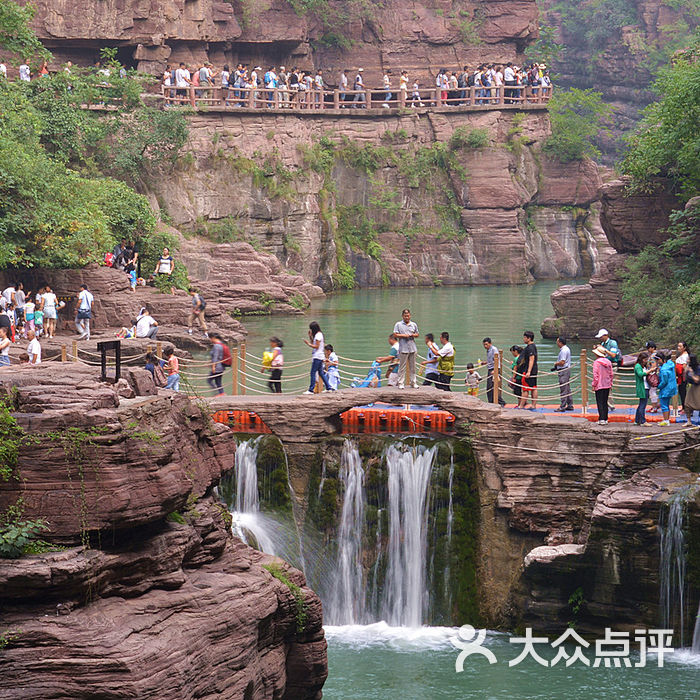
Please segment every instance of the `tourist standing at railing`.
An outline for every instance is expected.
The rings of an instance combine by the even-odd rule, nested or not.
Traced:
[[[434,341],[434,337],[432,333],[425,334],[425,343],[427,347],[427,355],[426,360],[421,364],[424,368],[424,377],[423,386],[429,386],[434,383],[435,387],[440,380],[439,372],[437,367],[439,359],[439,349]]]
[[[399,93],[400,91],[401,104],[405,105],[407,102],[408,94],[408,80],[409,80],[407,71],[402,70],[400,75],[399,82]]]
[[[685,413],[686,383],[684,377],[685,368],[688,362],[689,354],[689,348],[686,342],[680,341],[677,345],[677,356],[675,361],[678,390],[681,405]]]
[[[215,332],[211,332],[210,337],[212,345],[210,353],[210,362],[211,360],[210,372],[207,381],[211,388],[215,390],[220,395],[224,394],[222,383],[222,377],[225,367],[223,363],[224,357],[224,351],[221,336]]]
[[[489,403],[493,403],[494,399],[494,381],[495,359],[498,355],[500,363],[501,359],[499,350],[492,342],[491,337],[485,337],[482,342],[487,354],[486,363],[487,361],[487,399]],[[505,406],[505,402],[502,397],[499,388],[498,402],[500,406]]]
[[[339,77],[338,83],[339,97],[340,107],[343,108],[347,97],[348,84],[347,69],[343,69]]]
[[[646,408],[649,396],[649,385],[647,379],[648,371],[647,367],[649,356],[649,352],[643,352],[638,355],[637,361],[634,367],[635,377],[635,393],[638,400],[638,406],[636,410],[634,423],[637,425],[643,425],[646,421]]]
[[[283,343],[278,337],[274,336],[269,339],[272,350],[272,356],[270,364],[270,378],[268,382],[268,387],[272,393],[282,393],[281,384],[281,380],[284,364],[283,349]],[[267,368],[263,368],[262,372]]]
[[[278,86],[280,102],[280,106],[287,109],[290,105],[289,90],[289,75],[286,70],[286,66],[280,66],[280,71],[278,77]]]
[[[610,337],[608,330],[604,328],[601,328],[595,337],[600,340],[600,344],[594,347],[599,347],[603,349],[604,353],[611,361],[614,368],[619,366],[622,362],[622,354],[616,341]],[[612,411],[616,410],[611,396],[609,403],[609,409]]]
[[[398,340],[392,332],[388,337],[388,342],[391,347],[389,355],[377,357],[376,362],[380,363],[389,362],[386,375],[388,386],[398,386],[399,346]]]
[[[455,351],[453,346],[449,339],[449,333],[446,331],[442,331],[440,338],[442,345],[438,352],[439,358],[438,363],[439,381],[438,388],[444,391],[451,391],[450,385],[453,375],[454,377]]]
[[[659,378],[658,393],[663,419],[659,425],[666,426],[670,425],[670,403],[672,398],[678,394],[675,370],[675,365],[668,352],[663,351],[658,353],[661,364],[659,371]]]
[[[179,366],[179,360],[176,356],[172,347],[167,347],[163,353],[166,361],[164,369],[167,373],[166,388],[179,393],[179,383],[180,379]]]
[[[467,96],[468,80],[469,79],[468,72],[468,66],[464,66],[462,71],[458,77],[458,86],[460,90],[459,95],[459,104],[464,105],[466,101]]]
[[[538,366],[538,352],[534,340],[534,333],[530,331],[526,331],[523,336],[524,347],[521,354],[522,361],[522,397],[520,401],[520,408],[526,409],[528,400],[528,394],[530,395],[532,405],[529,410],[536,411],[536,404],[538,396],[537,388]]]
[[[685,408],[688,421],[696,425],[699,423],[692,420],[696,412],[700,411],[700,368],[698,365],[698,359],[696,355],[690,353],[688,362],[685,367],[684,376],[687,386]]]
[[[328,379],[324,370],[325,354],[325,349],[324,337],[318,322],[314,321],[309,324],[308,340],[304,339],[304,343],[312,349],[312,362],[310,374],[310,384],[308,389],[304,394],[313,394],[317,381],[317,377],[320,377],[326,389],[330,391],[331,389]]]
[[[414,81],[412,88],[411,102],[410,106],[415,107],[417,102],[419,107],[423,107],[424,105],[421,98],[420,92],[419,85],[418,81]]]
[[[402,311],[402,320],[396,323],[394,329],[394,334],[399,341],[399,370],[398,387],[403,390],[406,378],[406,372],[408,369],[409,381],[411,388],[418,388],[416,377],[416,358],[417,350],[415,342],[415,338],[419,336],[417,324],[411,320],[411,313],[409,308]]]
[[[267,108],[274,108],[275,89],[277,86],[277,76],[274,69],[274,66],[270,66],[263,76],[263,84],[267,91],[266,94],[266,103]]]
[[[324,347],[324,353],[325,357],[324,364],[327,378],[331,389],[335,391],[339,389],[341,379],[339,371],[339,359],[332,345],[326,344]]]
[[[359,67],[354,82],[353,89],[355,93],[353,101],[354,102],[353,106],[356,107],[361,106],[366,109],[364,89],[365,88],[363,80],[363,68]]]
[[[315,92],[315,96],[314,101],[316,109],[324,109],[324,83],[322,71],[321,69],[317,69],[316,74],[313,80],[313,85]]]
[[[512,62],[508,62],[504,71],[505,97],[505,103],[507,104],[512,103],[512,99],[507,99],[514,97],[515,89],[514,91],[513,86],[517,86],[516,74]]]
[[[86,339],[90,341],[90,321],[92,317],[92,310],[94,301],[94,297],[88,290],[87,285],[83,284],[80,287],[81,290],[78,295],[78,305],[76,319],[76,329],[80,336],[78,340]]]
[[[598,424],[604,425],[608,423],[608,401],[613,381],[613,370],[611,361],[600,346],[596,346],[592,351],[597,357],[593,363],[592,372],[592,387],[595,393],[596,401],[598,412]]]
[[[165,100],[166,106],[171,104],[172,91],[173,77],[172,67],[168,64],[163,74],[162,79],[163,93]]]
[[[557,360],[554,364],[554,368],[557,372],[560,396],[560,407],[555,411],[559,412],[573,411],[574,409],[571,387],[571,351],[566,342],[565,337],[559,336],[556,341],[559,351]]]
[[[511,365],[511,378],[509,381],[509,385],[517,399],[515,408],[519,408],[519,402],[522,395],[522,379],[521,358],[522,348],[517,345],[510,346],[510,351],[513,356],[513,359]]]
[[[388,68],[383,75],[383,89],[385,94],[384,97],[384,102],[382,105],[383,108],[389,108],[392,97],[391,86],[391,72]]]
[[[187,95],[187,90],[191,83],[191,75],[185,64],[181,62],[178,69],[175,72],[175,81],[176,93],[180,102],[186,101]]]

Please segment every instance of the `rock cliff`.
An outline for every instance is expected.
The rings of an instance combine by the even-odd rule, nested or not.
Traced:
[[[681,48],[700,21],[697,7],[693,2],[656,0],[632,0],[624,3],[579,1],[537,0],[541,11],[541,24],[557,28],[558,40],[566,48],[554,65],[558,82],[566,87],[591,88],[602,93],[604,98],[614,109],[610,132],[600,134],[599,139],[606,160],[615,161],[624,144],[624,134],[634,129],[639,119],[641,109],[656,98],[650,87],[656,70],[665,63],[676,48]]]
[[[610,329],[615,337],[625,338],[633,335],[637,327],[637,319],[625,310],[621,297],[621,274],[625,269],[625,262],[629,254],[638,252],[648,245],[657,245],[667,238],[666,231],[671,211],[678,206],[678,200],[659,183],[657,191],[650,194],[629,194],[629,183],[627,177],[605,183],[600,190],[601,209],[600,222],[607,239],[616,253],[606,258],[587,284],[562,286],[550,296],[555,316],[544,321],[541,330],[543,337],[555,337],[561,334],[571,338],[593,338],[601,326]]]
[[[0,626],[7,644],[0,658],[3,698],[173,697],[184,698],[318,698],[327,672],[320,601],[306,585],[301,573],[232,539],[230,516],[212,492],[221,475],[232,468],[236,441],[226,429],[211,423],[203,410],[181,395],[157,394],[146,371],[130,370],[132,389],[151,394],[121,400],[113,387],[95,381],[95,370],[78,365],[26,369],[3,376],[0,391],[29,440],[22,443],[13,477],[0,483],[0,511],[14,504],[24,519],[45,518],[50,528],[42,538],[64,548],[11,560],[0,559]]]
[[[446,2],[439,0],[424,0],[408,4],[394,0],[379,3],[333,0],[309,3],[280,0],[106,0],[97,4],[86,0],[39,0],[33,25],[40,38],[51,48],[58,60],[72,59],[75,63],[96,61],[101,46],[118,46],[120,60],[144,72],[161,73],[167,62],[210,60],[218,65],[244,63],[299,65],[304,68],[321,67],[334,75],[341,68],[365,64],[368,80],[379,81],[383,68],[410,69],[424,80],[442,67],[487,60],[511,61],[537,34],[537,6],[534,0],[486,0]]]
[[[234,239],[248,239],[323,288],[343,286],[522,283],[544,278],[568,278],[595,272],[610,250],[600,228],[594,203],[601,180],[597,168],[590,160],[565,166],[546,157],[540,148],[550,129],[546,112],[533,106],[522,111],[486,110],[471,113],[427,112],[379,115],[258,114],[208,113],[191,117],[188,150],[176,172],[154,184],[154,197],[179,228],[205,228]]]

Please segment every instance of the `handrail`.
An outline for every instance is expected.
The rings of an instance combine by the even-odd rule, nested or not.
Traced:
[[[545,105],[552,97],[552,87],[512,86],[493,86],[488,88],[473,86],[446,91],[436,88],[421,88],[417,90],[370,88],[360,90],[298,89],[283,87],[192,86],[182,87],[162,85],[160,97],[164,106],[188,106],[194,109],[268,109],[302,111],[366,109],[402,109],[409,108],[438,109],[450,107],[471,110],[512,108],[516,109],[525,105]]]

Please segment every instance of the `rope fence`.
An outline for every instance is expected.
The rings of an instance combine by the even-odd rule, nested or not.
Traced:
[[[576,400],[584,417],[595,403],[593,395],[587,350],[582,350],[577,367],[575,362],[571,364],[568,391],[563,391],[558,381],[539,383],[543,378],[552,379],[560,374],[558,370],[538,371],[537,402],[543,404]],[[237,395],[270,393],[270,369],[263,366],[263,357],[247,351],[246,342],[231,348],[231,365],[224,370],[222,381],[226,393]],[[473,369],[481,374],[469,384],[475,383],[480,391],[486,382],[488,400],[495,403],[506,398],[511,402],[532,401],[530,388],[523,385],[524,374],[508,365],[502,367],[500,354],[496,354],[491,370],[485,361],[473,362]],[[281,385],[283,393],[303,393],[311,384],[315,393],[323,391],[323,384],[318,376],[313,383],[310,376],[310,359],[284,363]],[[180,359],[180,377],[189,394],[216,392],[208,384],[208,379],[212,376],[210,359]],[[340,389],[364,382],[371,373],[371,366],[375,358],[363,359],[338,355],[339,363]],[[630,404],[636,403],[634,369],[618,367],[615,371],[610,401]],[[60,362],[82,362],[90,366],[101,366],[101,355],[78,347],[74,340],[71,348],[62,345]],[[456,365],[448,390],[460,393],[468,392],[473,386],[466,385],[467,364]],[[154,346],[149,345],[146,352],[124,358],[120,364],[135,367],[143,364],[148,353],[154,352],[158,358],[162,358],[162,344],[159,340]],[[427,357],[417,354],[417,380],[419,384],[426,382],[425,373]],[[389,363],[384,361],[379,374],[381,384],[386,386]],[[678,416],[678,398],[674,398],[673,415]],[[439,381],[428,380],[441,389]],[[115,367],[114,361],[108,361],[107,367]]]

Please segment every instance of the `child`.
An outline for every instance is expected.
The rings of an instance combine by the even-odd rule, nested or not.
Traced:
[[[415,107],[417,101],[420,107],[425,106],[421,100],[419,89],[419,85],[417,81],[415,81],[412,86],[411,107]]]
[[[659,381],[658,368],[658,364],[653,356],[648,362],[647,382],[649,386],[649,398],[648,400],[650,407],[649,413],[657,413],[660,408],[660,404],[658,394],[658,385]]]
[[[25,325],[24,336],[26,339],[26,333],[29,331],[35,331],[35,305],[31,298],[31,291],[27,296],[25,303]]]
[[[120,331],[115,334],[117,338],[125,339],[134,338],[135,336],[135,331],[136,321],[131,319],[131,327],[122,327]]]
[[[166,388],[179,392],[179,383],[180,379],[179,368],[179,360],[174,353],[174,348],[167,348],[163,353],[166,361],[164,369],[167,373],[167,379]]]
[[[35,308],[34,315],[35,333],[37,338],[43,336],[44,332],[44,326],[43,322],[44,318],[44,311]]]
[[[130,283],[132,293],[136,291],[137,281],[137,276],[136,269],[132,267],[132,269],[128,272]]]
[[[268,387],[272,393],[281,393],[281,379],[284,363],[284,359],[282,349],[283,343],[278,337],[274,336],[269,339],[271,349],[271,356],[269,367],[264,366],[262,370],[270,369],[270,378],[268,382]]]
[[[473,363],[467,363],[467,374],[465,379],[465,383],[467,387],[467,393],[469,396],[478,397],[479,389],[479,383],[482,379],[479,373],[474,368]]]
[[[328,381],[330,386],[330,390],[334,391],[338,390],[340,384],[339,361],[337,354],[335,353],[332,345],[328,344],[324,346],[325,362],[325,368]]]

